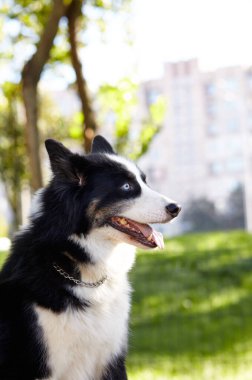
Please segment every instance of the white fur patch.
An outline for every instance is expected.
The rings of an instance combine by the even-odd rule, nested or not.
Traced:
[[[56,314],[49,310],[40,307],[36,307],[36,311],[39,319],[39,323],[43,329],[49,353],[49,362],[52,372],[52,379],[63,380],[87,380],[100,379],[102,373],[114,356],[119,355],[126,346],[127,342],[127,324],[129,308],[129,295],[127,290],[117,296],[113,290],[114,297],[91,306],[84,311],[75,311],[69,310],[60,314]],[[109,283],[103,286],[110,287]],[[112,292],[109,290],[109,297]]]
[[[78,286],[73,289],[74,293],[81,299],[89,301],[91,306],[82,311],[69,310],[59,314],[54,313],[50,310],[35,306],[39,323],[43,330],[45,340],[49,354],[49,364],[52,370],[52,376],[49,380],[98,380],[107,366],[116,355],[120,355],[127,346],[128,317],[130,306],[130,288],[127,278],[127,273],[134,261],[134,247],[124,244],[116,244],[108,239],[107,245],[98,229],[91,232],[88,239],[79,239],[75,236],[70,237],[76,242],[93,252],[97,252],[98,264],[80,266],[83,281],[97,281],[105,272],[109,277],[102,286],[92,289]]]
[[[127,273],[132,268],[135,257],[135,248],[124,243],[122,239],[122,233],[108,226],[92,229],[86,237],[79,238],[77,235],[73,235],[68,239],[72,240],[88,252],[95,263],[94,269],[97,277],[103,277],[106,270],[114,276],[123,273]]]
[[[45,188],[40,188],[42,189],[37,190],[34,194],[32,198],[30,214],[32,218],[34,218],[38,217],[42,215],[42,206],[41,199],[44,189]]]

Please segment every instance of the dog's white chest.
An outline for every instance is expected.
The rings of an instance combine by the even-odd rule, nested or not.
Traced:
[[[37,313],[40,326],[42,327],[45,341],[49,355],[49,363],[52,373],[50,380],[96,380],[100,379],[104,370],[111,360],[118,354],[120,354],[127,343],[127,327],[129,308],[129,298],[128,285],[114,298],[106,298],[101,302],[92,305],[85,310],[81,311],[69,310],[59,314],[54,313],[50,310],[39,307],[35,308]]]

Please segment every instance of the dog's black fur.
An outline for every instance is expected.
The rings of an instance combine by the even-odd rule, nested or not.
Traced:
[[[31,215],[29,225],[18,233],[14,240],[10,254],[0,275],[0,380],[27,380],[50,379],[53,375],[50,365],[48,347],[45,341],[44,333],[35,310],[36,307],[48,311],[57,317],[70,310],[72,314],[85,315],[93,306],[88,299],[78,295],[75,283],[56,272],[55,264],[75,279],[81,279],[81,268],[96,265],[93,252],[89,252],[86,245],[79,244],[80,238],[86,240],[93,230],[105,230],[107,235],[108,221],[113,217],[123,214],[126,205],[132,205],[136,199],[141,199],[142,188],[148,194],[156,194],[161,200],[159,205],[161,212],[160,222],[168,222],[179,213],[179,206],[176,214],[171,214],[167,208],[168,199],[150,190],[145,183],[145,175],[139,170],[129,170],[122,160],[116,158],[115,153],[109,143],[98,135],[94,140],[91,154],[84,156],[72,153],[61,144],[53,140],[47,140],[46,145],[53,173],[53,178],[47,187],[41,191],[38,207]],[[126,380],[125,357],[127,349],[127,339],[121,339],[119,349],[114,353],[109,351],[110,358],[97,379],[90,375],[82,380]],[[123,301],[128,302],[128,293],[127,282],[123,283]],[[127,307],[123,304],[124,310],[123,319],[119,311],[120,321],[127,323]],[[153,201],[153,214],[157,215],[155,202]],[[121,338],[126,331],[123,326]],[[159,222],[156,215],[155,223]],[[72,236],[78,237],[77,242]],[[112,331],[115,326],[110,324]],[[151,219],[147,223],[153,223]]]
[[[90,252],[85,252],[79,245],[67,239],[71,234],[87,234],[95,223],[102,225],[110,215],[108,211],[104,212],[104,217],[100,219],[91,219],[88,215],[88,209],[93,199],[99,200],[95,207],[95,213],[113,204],[118,201],[139,195],[140,189],[136,180],[121,165],[110,160],[103,153],[115,154],[109,144],[99,136],[93,146],[92,154],[84,156],[73,154],[65,148],[52,140],[47,141],[46,146],[49,154],[54,175],[50,183],[43,192],[41,202],[43,206],[43,211],[31,216],[30,226],[18,234],[14,240],[10,255],[2,270],[0,278],[0,380],[28,380],[43,379],[50,376],[50,369],[47,364],[47,351],[43,341],[43,335],[38,323],[32,305],[38,305],[60,313],[70,307],[74,309],[84,309],[89,307],[88,302],[84,302],[77,298],[68,289],[76,284],[69,284],[68,280],[56,273],[52,263],[57,263],[68,273],[78,279],[80,275],[72,260],[62,253],[67,251],[73,259],[83,263],[91,262]],[[113,359],[102,379],[126,379],[124,356]],[[126,179],[132,182],[133,188],[130,194],[117,190]]]

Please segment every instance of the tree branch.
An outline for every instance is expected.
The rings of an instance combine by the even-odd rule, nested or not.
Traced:
[[[45,64],[49,58],[51,48],[55,37],[57,33],[60,19],[64,16],[67,8],[65,4],[64,0],[54,0],[51,12],[48,20],[45,26],[39,42],[37,46],[37,50],[31,58],[25,65],[22,74],[23,79],[26,83],[30,81],[33,84],[38,83],[40,76]]]
[[[97,125],[94,113],[92,107],[91,100],[89,95],[87,86],[86,81],[83,74],[82,65],[80,59],[78,55],[77,40],[77,25],[78,19],[81,14],[82,0],[73,0],[69,7],[67,12],[68,24],[68,28],[70,47],[70,52],[72,64],[76,75],[76,82],[82,110],[84,119],[83,131],[84,139],[84,147],[86,152],[89,152],[91,150],[91,146],[92,140],[97,129]]]
[[[22,72],[22,82],[24,103],[26,114],[26,142],[30,165],[31,173],[30,181],[32,190],[36,190],[42,186],[42,178],[39,151],[39,133],[37,125],[38,113],[38,101],[37,86],[43,69],[49,58],[51,48],[58,29],[59,21],[66,11],[66,6],[63,0],[54,0],[51,12],[47,23],[45,26],[35,53],[25,65]]]

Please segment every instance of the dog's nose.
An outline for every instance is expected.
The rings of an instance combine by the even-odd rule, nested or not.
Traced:
[[[181,210],[181,206],[177,204],[173,203],[170,203],[170,204],[166,206],[166,209],[169,214],[173,217],[176,217],[179,213]]]

